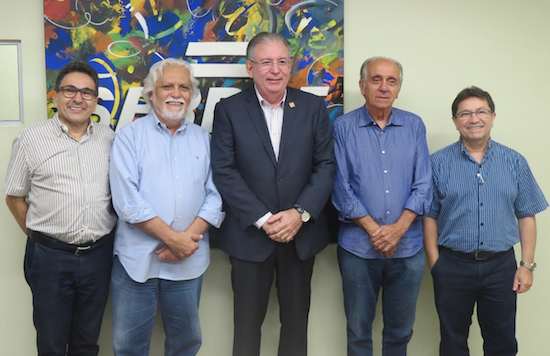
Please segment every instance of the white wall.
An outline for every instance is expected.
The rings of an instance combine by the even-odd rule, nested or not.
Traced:
[[[470,0],[454,1],[428,0],[345,0],[345,78],[346,112],[364,104],[357,85],[360,63],[369,56],[378,55],[391,56],[401,61],[405,72],[403,88],[395,106],[417,113],[424,118],[428,131],[428,142],[432,152],[455,141],[458,136],[451,121],[450,105],[457,93],[466,86],[477,85],[490,92],[496,104],[497,117],[492,138],[513,148],[526,156],[544,192],[550,197],[550,167],[548,158],[550,121],[547,117],[550,52],[550,2],[546,0]],[[35,334],[32,322],[31,295],[23,277],[22,269],[25,239],[4,204],[0,203],[0,225],[2,229],[0,257],[0,354],[17,356],[35,354]],[[0,39],[21,39],[23,48],[23,77],[25,124],[34,124],[46,118],[45,94],[43,12],[42,1],[20,0],[3,7],[0,13]],[[334,249],[333,245],[318,256],[315,267],[310,325],[310,356],[336,356],[345,354],[345,318],[343,313],[340,278]],[[549,212],[538,215],[539,237],[535,283],[530,292],[519,297],[517,333],[521,355],[546,355],[546,339],[550,334],[548,300],[550,296],[549,240],[550,230]],[[204,344],[199,355],[229,356],[231,352],[232,328],[232,295],[229,278],[230,268],[226,257],[221,251],[214,251],[211,265],[205,276],[201,305]],[[430,275],[426,272],[418,304],[415,333],[409,347],[410,355],[428,356],[437,354],[439,334]],[[262,356],[276,356],[278,334],[278,310],[273,297],[263,331]],[[12,140],[23,127],[0,127],[0,185],[3,185]],[[112,314],[109,306],[106,312],[100,343],[102,356],[112,354],[110,342]],[[473,356],[482,356],[479,328],[474,320],[470,340]],[[152,355],[162,355],[162,329],[158,323],[153,336]],[[380,348],[381,320],[379,316],[375,322],[375,347]]]

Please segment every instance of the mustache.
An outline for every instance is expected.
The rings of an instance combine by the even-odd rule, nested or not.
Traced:
[[[166,98],[164,102],[165,104],[169,102],[174,102],[181,103],[185,105],[188,103],[182,98],[177,98],[169,97],[167,98]]]

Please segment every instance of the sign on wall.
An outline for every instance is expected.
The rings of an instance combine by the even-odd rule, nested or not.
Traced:
[[[245,67],[246,42],[259,32],[277,32],[286,37],[291,44],[294,61],[290,85],[324,97],[332,120],[343,112],[343,0],[102,0],[44,0],[44,14],[48,111],[53,117],[52,100],[57,74],[64,65],[75,59],[87,61],[97,70],[100,80],[99,96],[102,100],[96,111],[96,120],[115,129],[147,113],[149,109],[140,97],[143,80],[153,64],[168,57],[181,58],[191,63],[200,82],[201,94],[191,105],[192,111],[187,118],[211,131],[214,106],[221,99],[251,86]]]

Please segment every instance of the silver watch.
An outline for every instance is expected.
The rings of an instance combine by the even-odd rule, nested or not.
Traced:
[[[528,269],[533,272],[536,269],[537,265],[535,262],[530,263],[526,263],[522,261],[520,261],[520,266],[521,266]]]
[[[300,214],[301,220],[303,223],[307,223],[311,218],[311,216],[309,212],[308,212],[298,205],[295,205],[294,207],[298,212]]]

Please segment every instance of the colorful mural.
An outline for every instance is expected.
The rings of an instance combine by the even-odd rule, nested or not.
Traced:
[[[190,105],[195,109],[188,119],[210,130],[214,106],[221,99],[250,86],[245,69],[246,42],[259,32],[276,32],[285,36],[291,44],[294,61],[290,85],[325,97],[332,120],[343,112],[343,0],[102,0],[44,0],[45,49],[49,116],[53,116],[52,103],[55,81],[58,71],[71,60],[78,59],[88,61],[99,72],[101,101],[94,119],[115,129],[148,112],[148,108],[140,97],[142,81],[151,65],[167,57],[183,58],[193,64],[201,84],[201,96]]]

